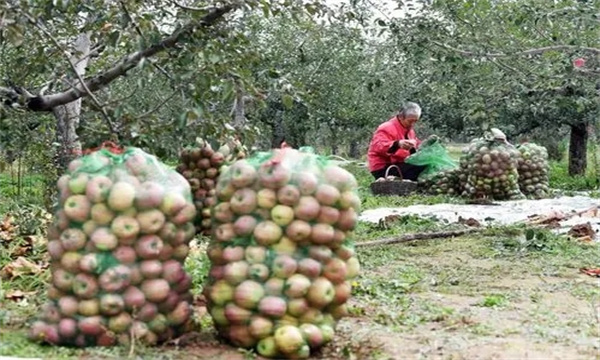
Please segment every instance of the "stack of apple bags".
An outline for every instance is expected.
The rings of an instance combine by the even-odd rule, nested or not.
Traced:
[[[210,273],[204,290],[209,312],[220,335],[235,346],[256,350],[262,356],[274,358],[305,358],[332,339],[337,321],[347,313],[347,302],[351,293],[351,280],[359,274],[359,263],[355,253],[352,232],[356,225],[360,203],[356,179],[344,169],[311,152],[291,149],[276,149],[270,152],[256,153],[248,159],[239,160],[221,173],[216,188],[217,202],[213,210],[213,232],[207,252],[211,263]]]
[[[211,230],[212,224],[211,210],[216,202],[216,193],[215,186],[222,167],[246,156],[242,145],[238,140],[230,139],[224,141],[223,145],[212,146],[210,142],[200,138],[196,138],[196,145],[184,149],[180,152],[179,161],[176,170],[186,178],[190,185],[194,202],[198,215],[195,220],[196,234],[209,235]]]
[[[79,346],[110,346],[116,344],[128,344],[132,339],[150,345],[167,340],[189,329],[191,313],[191,277],[182,269],[189,250],[188,244],[195,234],[193,222],[196,212],[188,182],[181,175],[167,167],[154,157],[136,148],[129,148],[120,153],[102,149],[72,161],[66,174],[59,179],[58,184],[60,198],[54,221],[48,232],[48,249],[51,259],[51,283],[48,290],[48,302],[44,304],[40,315],[31,326],[29,335],[31,340],[53,344]]]

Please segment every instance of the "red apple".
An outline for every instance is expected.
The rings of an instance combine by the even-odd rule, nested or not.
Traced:
[[[298,264],[298,273],[306,276],[311,279],[320,276],[322,268],[321,263],[315,259],[309,258],[305,258],[300,260]]]
[[[250,323],[248,329],[250,333],[254,338],[258,339],[262,339],[267,337],[271,335],[274,329],[274,325],[272,321],[265,317],[259,315],[251,316]]]
[[[102,175],[95,175],[88,181],[86,186],[85,193],[89,200],[94,203],[102,203],[107,200],[110,189],[113,184],[112,180],[106,176]]]
[[[234,294],[235,303],[239,306],[243,308],[250,309],[254,309],[258,305],[259,301],[263,298],[264,294],[264,290],[262,285],[256,281],[250,280],[245,280],[236,287]]]
[[[85,195],[72,195],[66,199],[63,209],[64,213],[67,217],[73,221],[82,223],[88,220],[90,214],[91,206],[90,202]]]
[[[316,198],[309,196],[302,196],[299,200],[298,204],[294,207],[295,217],[300,220],[310,221],[316,219],[319,214],[320,210],[320,205]]]
[[[122,312],[115,316],[109,318],[108,323],[108,329],[116,334],[124,333],[129,329],[133,321],[133,320],[130,314],[126,312]]]
[[[58,300],[58,307],[63,316],[68,317],[72,317],[77,314],[78,310],[78,306],[79,304],[76,298],[72,296],[65,296]]]
[[[185,275],[185,272],[181,263],[175,260],[168,260],[164,262],[163,267],[162,278],[169,282],[171,284],[175,284],[182,280]]]
[[[98,228],[98,224],[94,221],[92,220],[88,220],[83,224],[81,229],[88,237]]]
[[[112,316],[116,315],[122,312],[125,306],[124,300],[120,295],[108,293],[101,295],[100,300],[100,310],[102,314]]]
[[[222,223],[228,223],[233,221],[233,219],[234,215],[231,209],[230,204],[229,202],[224,202],[217,204],[214,208],[214,214],[213,212],[214,219]]]
[[[261,246],[251,246],[253,245],[246,247],[245,252],[245,260],[249,263],[251,264],[264,263],[266,259],[267,255],[267,250],[265,247]]]
[[[355,209],[357,211],[360,209],[361,203],[360,199],[357,194],[353,191],[346,191],[341,193],[340,199],[339,201],[339,205],[342,210],[345,210],[351,208]]]
[[[100,227],[95,230],[90,237],[93,244],[98,250],[105,251],[109,251],[115,249],[119,243],[117,238],[113,232],[109,229],[105,227]]]
[[[152,181],[146,181],[141,184],[137,189],[135,201],[135,205],[138,209],[142,210],[154,208],[158,208],[162,203],[165,192],[165,188],[159,183]]]
[[[355,189],[358,185],[355,177],[348,171],[338,166],[329,166],[324,169],[324,176],[325,182],[329,183],[333,185],[341,191],[346,191]]]
[[[307,300],[303,298],[295,298],[288,301],[288,308],[287,312],[292,316],[297,317],[299,317],[305,313],[310,307]]]
[[[147,302],[141,307],[140,308],[135,315],[135,319],[138,320],[145,322],[148,322],[152,320],[156,317],[159,312],[157,304]]]
[[[177,303],[174,309],[167,315],[167,319],[168,323],[172,326],[178,326],[183,324],[187,322],[191,318],[192,312],[192,308],[189,303],[185,301],[180,301],[182,302]]]
[[[111,188],[107,199],[107,203],[110,208],[115,211],[123,211],[133,206],[136,194],[135,186],[128,182],[122,181],[118,181]]]
[[[55,261],[60,259],[64,253],[64,249],[62,244],[60,240],[52,240],[47,243],[47,250],[50,256],[51,260]]]
[[[228,246],[223,249],[223,251],[222,256],[225,261],[229,263],[235,262],[238,261],[243,260],[245,255],[245,249],[241,246]]]
[[[63,231],[68,228],[69,228],[70,223],[70,219],[69,218],[66,214],[64,210],[58,210],[55,214],[54,224],[59,231]]]
[[[188,203],[184,195],[178,192],[169,192],[164,195],[163,201],[160,206],[160,210],[167,216],[172,216],[176,214],[184,208]]]
[[[135,245],[136,252],[140,258],[145,259],[157,259],[163,247],[163,243],[160,237],[153,235],[144,235],[139,238]]]
[[[173,289],[172,288],[167,295],[166,299],[161,302],[158,304],[158,308],[159,312],[164,313],[168,313],[174,310],[178,304],[179,303],[181,302],[181,297],[180,299],[179,293]]]
[[[170,289],[169,283],[163,279],[150,279],[142,282],[140,287],[144,294],[147,300],[152,302],[159,303],[163,301],[167,298],[168,293]]]
[[[233,227],[234,231],[237,236],[248,236],[252,234],[257,224],[257,221],[255,217],[250,215],[243,215],[238,217],[236,221],[234,222]]]
[[[300,329],[308,343],[309,346],[314,349],[321,347],[325,343],[323,335],[320,328],[313,324],[306,323],[301,325],[300,324]]]
[[[222,306],[229,302],[233,300],[234,293],[234,289],[227,281],[221,280],[215,281],[215,283],[208,287],[208,297],[212,302],[218,306]]]
[[[311,239],[313,243],[323,245],[329,244],[332,242],[335,235],[335,230],[332,225],[324,223],[317,223],[312,226],[311,235]]]
[[[299,220],[293,220],[286,228],[286,233],[287,237],[296,242],[302,242],[310,237],[312,229],[311,225],[307,221]]]
[[[105,331],[104,329],[105,325],[104,322],[103,317],[99,316],[92,316],[88,317],[83,317],[79,319],[78,323],[78,327],[80,332],[85,335],[92,336],[97,336],[101,334]]]
[[[231,177],[231,184],[237,188],[242,188],[247,187],[253,184],[257,179],[258,174],[254,167],[246,160],[240,160],[232,164],[228,171]]]
[[[339,200],[341,196],[340,192],[335,186],[328,184],[320,184],[317,188],[315,195],[314,195],[318,202],[322,205],[328,206],[332,206],[336,204]]]
[[[285,279],[288,278],[295,273],[298,265],[294,258],[288,255],[278,255],[273,261],[271,268],[272,276]]]
[[[197,214],[197,210],[193,203],[187,203],[183,208],[171,217],[171,222],[177,225],[183,225],[191,221],[193,221]]]
[[[58,300],[64,296],[66,296],[64,292],[60,290],[53,285],[52,284],[48,287],[47,294],[47,298],[51,300]]]
[[[332,304],[337,305],[345,304],[347,302],[351,295],[352,287],[350,283],[351,282],[345,281],[343,282],[338,284],[334,286],[335,292],[335,294],[333,299]]]
[[[285,281],[284,279],[272,277],[267,280],[265,284],[265,290],[266,294],[274,296],[278,296],[283,295],[283,290],[285,285]]]
[[[329,260],[325,265],[323,271],[323,276],[330,280],[334,285],[339,284],[345,281],[347,274],[347,269],[346,264],[343,260],[334,257]]]
[[[110,224],[113,219],[115,215],[113,211],[104,203],[95,203],[91,208],[90,215],[92,220],[98,225],[106,225]]]
[[[251,264],[249,270],[249,276],[251,279],[263,282],[267,280],[269,276],[269,269],[266,265],[261,263],[260,264],[256,263],[258,264]]]
[[[277,192],[277,198],[279,203],[285,205],[292,207],[297,204],[300,198],[301,194],[299,189],[295,185],[289,184],[280,188]]]
[[[64,269],[72,273],[76,273],[79,269],[79,263],[82,257],[80,253],[72,251],[68,251],[70,252],[65,252],[61,258],[60,263],[63,269]]]
[[[275,342],[278,348],[282,353],[287,354],[293,354],[299,351],[304,344],[305,346],[305,341],[302,333],[298,327],[289,325],[285,325],[276,329],[274,335]]]
[[[128,264],[132,264],[136,263],[137,255],[134,249],[130,246],[120,246],[118,247],[112,251],[112,255],[119,261],[119,263],[127,265]]]
[[[329,247],[322,245],[314,245],[309,247],[309,256],[314,259],[322,263],[326,263],[333,256],[333,252],[332,251]]]
[[[232,240],[235,236],[235,232],[233,224],[229,223],[225,223],[225,224],[218,225],[214,230],[214,236],[217,241],[224,242],[228,242]]]
[[[290,181],[291,175],[289,168],[288,168],[281,163],[274,163],[267,161],[261,164],[258,170],[258,175],[260,184],[265,187],[275,189],[282,187]]]
[[[287,279],[285,289],[285,295],[291,298],[297,298],[302,297],[306,295],[311,284],[310,280],[307,276],[300,274],[293,274]]]
[[[77,333],[77,323],[78,322],[73,319],[69,318],[65,318],[61,319],[58,325],[58,333],[60,337],[70,339],[70,338],[74,338]]]
[[[41,306],[41,318],[47,322],[50,323],[55,324],[59,322],[61,318],[61,314],[58,307],[52,302],[47,302]]]
[[[87,238],[85,233],[83,231],[76,228],[69,228],[62,232],[60,238],[62,245],[63,249],[67,251],[77,251],[81,249],[85,246]]]
[[[112,221],[111,226],[111,230],[118,238],[123,239],[131,239],[136,238],[140,231],[140,225],[134,216],[123,215],[119,215]]]
[[[287,308],[287,304],[285,300],[280,297],[272,296],[266,296],[260,300],[258,306],[260,313],[264,315],[269,317],[280,318],[285,315]]]
[[[293,175],[293,181],[297,186],[299,190],[301,195],[312,195],[316,192],[319,182],[317,175],[311,172],[299,172]]]
[[[252,316],[252,312],[249,310],[241,307],[231,302],[225,306],[225,316],[231,324],[247,324]]]
[[[248,277],[249,266],[247,262],[243,261],[236,261],[238,262],[228,263],[225,267],[224,273],[225,271],[224,277],[230,284],[235,285],[239,284]]]
[[[333,284],[327,279],[323,277],[319,277],[314,280],[311,285],[308,291],[307,298],[310,304],[314,307],[319,309],[323,308],[332,302],[334,298],[335,294],[335,290]]]
[[[274,244],[279,241],[283,233],[281,227],[274,222],[269,220],[265,220],[258,223],[254,229],[253,235],[257,243],[261,245],[266,246]]]
[[[163,268],[162,262],[156,259],[151,260],[146,260],[142,261],[139,265],[140,271],[143,277],[147,279],[156,278],[162,274]]]
[[[347,260],[355,255],[355,251],[354,249],[350,247],[345,245],[341,245],[340,247],[336,249],[335,254],[341,259],[346,261]]]
[[[237,189],[230,200],[230,207],[233,212],[240,215],[253,213],[257,206],[257,196],[255,191],[249,188]]]
[[[355,228],[358,221],[358,213],[352,208],[340,211],[340,216],[336,225],[339,230],[344,231],[349,231]]]
[[[322,223],[333,225],[337,222],[340,216],[340,214],[339,210],[334,207],[328,206],[321,206],[319,214],[316,220],[317,222]]]
[[[184,262],[189,254],[190,248],[187,244],[182,244],[174,248],[172,258]]]
[[[121,291],[127,287],[131,284],[131,270],[127,265],[120,264],[105,270],[99,277],[98,281],[102,289],[109,292],[116,292]]]
[[[146,299],[144,293],[138,288],[134,286],[130,286],[125,289],[123,296],[125,305],[128,310],[139,309],[146,303]]]
[[[210,277],[214,280],[220,280],[224,278],[224,266],[220,265],[215,266],[214,264],[210,269],[209,274]]]

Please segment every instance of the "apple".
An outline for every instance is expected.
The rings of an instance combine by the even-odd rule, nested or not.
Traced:
[[[285,354],[292,354],[297,352],[305,343],[303,335],[299,328],[295,326],[288,325],[284,325],[275,330],[274,336],[276,345],[281,352]]]
[[[285,205],[292,207],[297,204],[300,198],[301,194],[299,189],[295,185],[289,184],[280,188],[277,192],[277,198],[279,203]]]
[[[296,242],[302,242],[310,237],[312,229],[312,227],[307,221],[301,220],[293,220],[286,228],[286,233],[287,237]]]
[[[340,216],[340,214],[339,210],[334,207],[328,206],[321,206],[319,214],[317,217],[316,221],[319,223],[329,224],[331,225],[335,224],[338,220]]]
[[[291,175],[290,171],[287,167],[280,163],[276,163],[269,161],[265,161],[259,166],[258,173],[259,182],[263,187],[275,189],[282,187],[290,181]]]
[[[210,269],[209,274],[210,277],[214,280],[219,280],[224,278],[224,266],[220,265],[215,266],[214,264]]]
[[[73,195],[69,189],[67,188],[60,192],[59,195],[59,205],[64,205],[64,204],[69,197]]]
[[[192,308],[189,303],[185,301],[180,301],[182,302],[177,303],[174,309],[167,315],[167,319],[168,323],[172,326],[179,326],[190,320],[192,313]]]
[[[347,276],[347,270],[346,263],[342,260],[338,258],[333,257],[326,263],[323,269],[323,276],[329,280],[334,284],[339,284],[345,281]]]
[[[100,307],[98,299],[85,299],[87,300],[83,300],[79,301],[78,308],[78,313],[81,315],[89,317],[92,316],[98,315],[100,311]]]
[[[333,304],[328,307],[328,311],[331,316],[332,316],[334,321],[332,325],[332,326],[335,325],[335,320],[338,320],[349,315],[348,306],[344,303],[337,305],[333,305]]]
[[[110,230],[119,238],[122,239],[131,239],[136,238],[140,231],[140,225],[134,216],[124,215],[119,215],[112,221]]]
[[[59,210],[53,215],[55,215],[54,224],[59,231],[63,231],[68,228],[69,228],[70,223],[70,219],[69,218],[64,210]]]
[[[321,347],[325,343],[324,339],[323,334],[318,326],[309,323],[305,323],[300,325],[300,329],[308,343],[311,348],[316,348]]]
[[[130,327],[133,321],[133,320],[130,314],[126,312],[122,312],[115,316],[109,318],[108,323],[108,329],[113,332],[117,334],[123,333],[127,331]]]
[[[141,320],[139,321],[147,322],[153,320],[159,312],[157,304],[147,302],[141,307],[140,308],[134,316],[136,320]]]
[[[47,250],[50,256],[51,260],[55,261],[60,259],[64,253],[65,249],[64,249],[61,241],[59,240],[52,240],[47,243]]]
[[[269,295],[264,297],[259,301],[258,308],[261,314],[267,316],[276,318],[280,318],[286,314],[287,308],[287,303],[283,298]]]
[[[252,234],[257,224],[257,221],[255,217],[250,215],[243,215],[238,217],[234,223],[233,226],[234,231],[237,236],[248,236]]]
[[[146,303],[146,299],[144,294],[138,287],[132,286],[128,286],[123,293],[123,295],[125,306],[128,310],[139,309]]]
[[[251,245],[245,248],[245,260],[249,263],[251,264],[264,263],[266,259],[267,255],[267,250],[265,247],[261,246],[255,246]]]
[[[212,318],[217,328],[221,326],[225,326],[229,325],[229,321],[225,315],[225,311],[224,307],[218,306],[213,306],[209,311]]]
[[[228,246],[223,249],[223,251],[222,256],[225,261],[229,263],[230,263],[238,261],[243,260],[245,256],[245,249],[241,246]]]
[[[72,177],[68,174],[64,174],[58,178],[56,185],[60,192],[62,192],[66,190],[68,190],[68,185],[71,178]]]
[[[199,169],[205,170],[209,169],[211,165],[210,160],[209,158],[202,158],[198,160],[197,165]]]
[[[184,262],[189,254],[190,248],[187,244],[182,244],[174,248],[172,256],[173,258],[182,262]]]
[[[92,336],[98,336],[104,332],[105,332],[104,328],[105,326],[103,317],[95,315],[97,316],[82,317],[78,321],[78,327],[80,332],[85,335]]]
[[[299,172],[294,174],[293,178],[293,182],[296,184],[299,191],[301,195],[305,196],[309,195],[313,195],[315,193],[319,183],[319,180],[316,174],[311,172]]]
[[[217,241],[224,242],[228,242],[232,240],[235,236],[235,234],[234,225],[230,223],[227,223],[219,225],[214,229],[214,236]]]
[[[96,249],[103,251],[109,251],[115,249],[119,243],[117,237],[111,231],[111,230],[105,227],[100,227],[95,230],[90,237],[91,241]]]
[[[334,286],[335,294],[331,304],[333,304],[337,305],[344,304],[348,301],[351,295],[352,289],[350,282],[346,281],[343,282],[338,284]]]
[[[230,200],[230,207],[233,212],[240,215],[253,213],[257,206],[257,196],[255,191],[249,188],[243,188],[235,191],[233,195]]]
[[[186,199],[183,194],[176,192],[169,192],[164,194],[163,200],[159,208],[166,216],[172,216],[176,214],[184,208],[188,203]]]
[[[133,285],[138,285],[142,282],[143,278],[143,277],[140,270],[138,265],[136,264],[132,264],[129,266],[130,272],[130,284]]]
[[[159,276],[162,274],[163,268],[162,262],[156,259],[151,260],[146,260],[142,261],[139,265],[140,271],[143,277],[147,279],[160,277]]]
[[[260,300],[264,297],[265,293],[262,285],[256,281],[250,280],[245,280],[236,287],[234,294],[234,299],[236,304],[241,307],[248,309],[254,309],[258,304]]]
[[[57,326],[44,323],[40,321],[36,321],[31,327],[31,330],[29,334],[29,338],[36,341],[49,343],[50,344],[60,344],[60,338]]]
[[[107,269],[99,276],[98,281],[102,289],[109,292],[118,292],[123,290],[128,287],[131,283],[131,268],[126,265],[120,264],[113,267]]]
[[[294,210],[292,207],[284,205],[277,205],[271,209],[270,214],[271,219],[279,226],[285,226],[291,223],[294,219]]]
[[[295,298],[288,301],[288,307],[287,311],[290,315],[295,317],[299,317],[306,312],[310,308],[309,304],[307,300],[303,298]]]
[[[79,268],[81,271],[93,274],[95,273],[99,265],[97,255],[96,253],[88,253],[84,255],[83,255],[79,262]]]
[[[341,196],[340,192],[335,186],[328,184],[320,184],[317,188],[314,196],[317,201],[322,205],[328,206],[332,206],[336,204],[339,200]]]
[[[70,252],[65,252],[61,258],[60,263],[63,269],[64,269],[72,273],[76,273],[79,269],[79,263],[82,257],[80,253],[72,251],[68,251]]]
[[[50,323],[54,324],[59,322],[61,318],[61,314],[58,307],[52,302],[47,302],[41,307],[40,311],[41,310],[42,319]]]
[[[245,348],[249,348],[255,345],[257,341],[252,337],[247,326],[238,325],[234,325],[229,328],[228,337],[232,345],[239,347]]]
[[[76,298],[72,296],[64,296],[58,300],[58,307],[62,315],[66,317],[72,317],[77,314],[78,310],[78,306],[79,304]]]
[[[354,256],[355,255],[355,251],[353,248],[346,245],[341,245],[340,247],[336,249],[335,254],[341,259],[345,261]]]
[[[331,259],[333,255],[333,251],[328,247],[324,245],[314,245],[309,247],[309,251],[308,256],[322,263],[328,262],[330,258]]]
[[[91,208],[90,215],[92,220],[98,225],[109,225],[115,216],[114,212],[104,203],[95,203]]]
[[[234,292],[234,288],[226,281],[222,280],[218,280],[213,284],[209,288],[208,293],[208,297],[212,302],[218,306],[222,306],[229,302],[233,300]]]
[[[142,259],[157,259],[161,252],[163,247],[163,242],[159,236],[153,235],[144,235],[139,238],[135,245],[135,249],[138,256]]]
[[[348,279],[352,279],[358,276],[358,275],[360,271],[360,265],[359,261],[357,257],[352,257],[347,260],[346,261],[347,274],[346,275]]]
[[[252,316],[252,312],[249,310],[241,307],[231,302],[225,306],[225,316],[231,324],[247,324]]]
[[[85,246],[87,238],[85,233],[83,231],[76,228],[70,228],[63,231],[60,236],[60,240],[62,244],[63,249],[67,251],[77,251],[81,249]]]
[[[256,347],[258,354],[264,357],[269,358],[275,358],[278,354],[278,350],[274,337],[270,336],[259,341]]]
[[[313,308],[309,308],[304,314],[299,317],[299,319],[300,323],[304,323],[319,324],[323,322],[324,318],[324,316],[322,312],[318,309]]]
[[[247,187],[253,184],[257,179],[258,174],[255,168],[246,160],[238,160],[229,168],[228,173],[231,177],[230,181],[233,186],[237,188],[242,188]]]
[[[358,216],[357,211],[352,208],[340,211],[340,216],[338,221],[336,225],[339,230],[343,231],[347,231],[352,230],[355,228],[358,221]]]
[[[71,220],[77,222],[84,223],[89,217],[91,208],[91,204],[85,195],[70,195],[66,200],[63,207],[64,214]]]
[[[233,195],[233,194],[236,190],[236,188],[232,183],[227,180],[220,178],[216,185],[216,194],[219,200],[224,201],[229,201]]]
[[[264,220],[266,221],[259,222],[254,229],[253,235],[257,243],[264,246],[272,245],[278,242],[283,234],[281,227],[274,222],[270,220]]]
[[[275,190],[268,188],[264,188],[259,190],[257,194],[257,204],[259,208],[270,209],[274,207],[277,203],[277,193]]]
[[[162,279],[163,278],[171,284],[175,284],[182,280],[185,275],[185,272],[181,263],[175,260],[168,260],[163,263]]]
[[[62,319],[61,319],[58,325],[58,333],[61,337],[69,339],[75,337],[76,334],[77,336],[77,321],[71,318],[64,318]]]
[[[88,181],[86,186],[85,193],[87,197],[91,202],[96,203],[102,203],[106,201],[108,197],[109,192],[113,184],[112,180],[108,177],[103,175],[95,175]]]
[[[98,224],[96,222],[92,220],[89,220],[84,223],[83,224],[81,229],[88,237],[98,228]]]
[[[158,308],[159,312],[164,313],[168,313],[172,311],[176,308],[177,304],[181,302],[181,299],[178,293],[173,289],[172,288],[167,295],[166,299],[158,304]]]
[[[123,211],[133,206],[136,194],[135,186],[128,182],[122,181],[117,181],[111,188],[107,199],[107,203],[110,208],[115,211]]]
[[[165,192],[165,188],[159,183],[152,181],[145,181],[138,187],[135,200],[135,205],[138,209],[143,210],[147,209],[156,208],[160,206],[163,200]]]
[[[187,203],[184,207],[171,217],[171,222],[177,225],[183,225],[186,223],[194,220],[197,214],[197,210],[193,203]]]
[[[137,256],[136,252],[134,248],[130,246],[119,246],[112,251],[112,255],[122,264],[133,264],[136,262]]]
[[[224,273],[225,271],[224,277],[230,284],[235,285],[239,284],[248,277],[249,268],[249,264],[244,261],[236,261],[238,262],[228,263],[225,267]]]
[[[164,214],[160,210],[156,209],[150,209],[138,213],[136,216],[137,223],[139,224],[139,232],[142,234],[153,234],[158,232],[164,225],[166,220]]]
[[[100,310],[102,314],[112,316],[116,315],[122,312],[125,306],[123,298],[120,295],[108,293],[101,295],[100,300]]]
[[[302,196],[299,200],[297,205],[294,207],[295,217],[296,219],[308,221],[314,220],[318,217],[320,210],[320,205],[316,198],[309,196]]]
[[[271,250],[278,254],[287,255],[294,255],[298,247],[298,245],[287,237],[283,235],[279,242],[272,246]]]
[[[260,221],[267,220],[271,220],[270,214],[271,214],[269,209],[259,208],[258,208],[254,211],[253,215]]]
[[[302,297],[306,295],[311,284],[310,280],[307,276],[300,274],[292,274],[286,281],[285,291],[285,295],[291,298],[297,298]]]
[[[165,223],[158,233],[159,237],[165,241],[171,241],[176,237],[178,229],[178,227],[174,224],[170,222],[165,222]]]
[[[53,285],[51,284],[48,289],[47,292],[47,298],[51,300],[58,300],[64,296],[65,296],[65,293],[57,288]]]
[[[148,324],[148,329],[158,334],[166,332],[168,328],[168,322],[167,318],[164,314],[160,313],[158,313]]]
[[[169,284],[166,280],[162,279],[150,279],[142,282],[140,288],[143,292],[147,300],[152,302],[159,303],[163,301],[167,298],[170,288]]]
[[[208,258],[213,266],[218,265],[225,265],[226,263],[223,258],[223,255],[224,245],[219,243],[209,243],[209,244],[206,251],[207,255]]]
[[[294,258],[288,255],[278,255],[273,261],[271,268],[271,271],[274,277],[281,278],[285,279],[288,278],[296,272],[297,267],[297,263]]]
[[[320,328],[323,335],[324,341],[326,343],[331,342],[329,341],[333,340],[334,333],[334,329],[333,327],[329,325],[322,324],[318,327]]]
[[[251,335],[255,338],[260,340],[265,338],[271,335],[274,329],[274,325],[272,321],[265,317],[259,315],[251,316],[250,323],[248,329]]]
[[[89,180],[89,175],[85,173],[80,173],[70,178],[68,182],[68,188],[71,193],[77,195],[85,194],[87,185]]]
[[[144,176],[148,174],[154,165],[153,160],[151,156],[147,156],[141,152],[137,152],[137,153],[130,155],[125,162],[125,165],[129,172],[134,175],[139,175]]]
[[[249,268],[249,278],[255,280],[262,282],[266,281],[268,279],[269,275],[269,269],[266,264],[259,263],[255,263],[257,264],[251,264]]]
[[[345,210],[352,208],[358,211],[360,209],[361,203],[359,196],[353,191],[343,191],[340,196],[339,205],[340,209]]]
[[[229,223],[233,221],[234,214],[232,210],[231,211],[230,203],[228,202],[223,202],[218,204],[214,207],[213,212],[214,219],[222,223]]]
[[[333,301],[335,294],[335,290],[333,285],[328,279],[323,277],[319,277],[314,280],[311,285],[309,289],[307,294],[307,298],[310,304],[314,307],[319,309],[323,308]]]
[[[285,280],[283,279],[272,277],[267,280],[265,284],[265,292],[267,295],[278,296],[282,295],[285,284]]]
[[[315,278],[320,276],[322,270],[322,266],[320,262],[314,259],[310,258],[303,258],[298,263],[298,270],[297,268],[298,273],[304,275],[309,278]]]

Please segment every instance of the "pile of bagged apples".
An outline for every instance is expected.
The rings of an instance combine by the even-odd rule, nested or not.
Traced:
[[[202,139],[196,139],[197,146],[184,149],[180,152],[179,164],[176,169],[181,174],[187,179],[190,185],[193,196],[195,206],[199,215],[195,221],[196,233],[206,235],[210,234],[211,226],[212,222],[211,217],[211,210],[216,202],[215,191],[215,185],[223,165],[228,164],[235,160],[246,157],[241,144],[239,141],[229,141],[215,151],[209,142]]]
[[[211,264],[210,274],[204,289],[209,311],[220,335],[235,346],[255,349],[262,356],[274,358],[303,358],[332,339],[337,321],[347,313],[346,303],[351,294],[351,280],[359,274],[359,263],[355,253],[351,236],[356,225],[360,202],[356,192],[357,183],[352,174],[314,154],[291,149],[277,149],[270,152],[254,154],[251,158],[237,161],[221,173],[216,188],[217,201],[213,211],[213,231],[208,253]]]
[[[151,345],[179,335],[189,326],[191,313],[191,277],[182,269],[189,250],[188,243],[195,234],[194,221],[196,210],[191,198],[190,187],[183,177],[140,149],[130,148],[122,154],[113,154],[106,148],[70,162],[68,173],[59,178],[58,185],[60,198],[54,221],[48,232],[48,249],[51,259],[51,284],[48,290],[49,301],[44,305],[40,316],[32,325],[29,335],[32,340],[54,344],[82,346],[106,346],[129,343],[132,339]]]

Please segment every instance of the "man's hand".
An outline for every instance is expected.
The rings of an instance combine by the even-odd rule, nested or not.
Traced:
[[[398,146],[402,149],[409,150],[415,147],[416,147],[416,141],[414,140],[409,140],[406,139],[402,140],[398,140]]]

